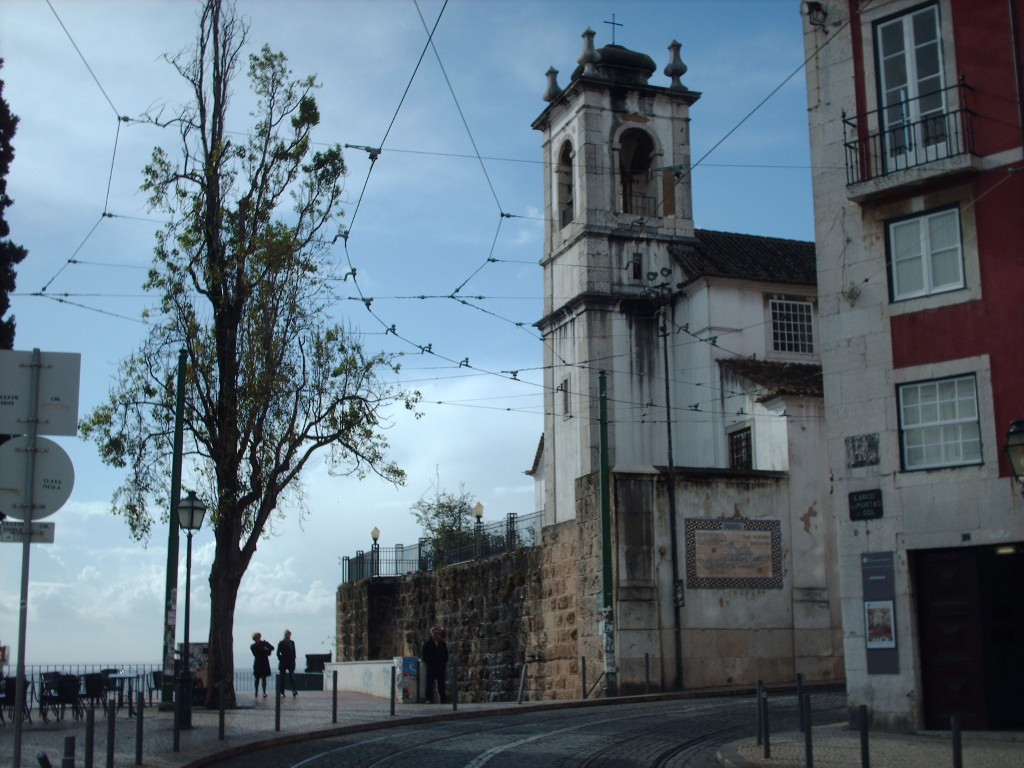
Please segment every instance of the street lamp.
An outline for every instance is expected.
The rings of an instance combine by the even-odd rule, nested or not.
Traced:
[[[373,541],[371,552],[371,576],[375,577],[379,576],[379,547],[378,540],[380,536],[380,529],[375,525],[371,531],[372,543]]]
[[[482,519],[484,512],[484,507],[482,503],[477,501],[473,509],[473,514],[475,518],[474,539],[474,553],[475,557],[480,557],[481,552],[482,530]]]
[[[1007,436],[1007,441],[1004,447],[1010,463],[1012,471],[1024,495],[1024,420],[1012,420]]]
[[[180,528],[186,531],[187,537],[186,579],[184,626],[184,647],[182,658],[181,689],[179,711],[179,729],[191,729],[192,682],[191,680],[189,631],[190,627],[190,581],[192,550],[192,539],[194,532],[200,529],[207,509],[206,505],[197,497],[194,491],[189,491],[186,497],[179,502],[177,509]]]

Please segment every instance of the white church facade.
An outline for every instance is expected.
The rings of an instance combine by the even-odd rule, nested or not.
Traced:
[[[650,57],[613,44],[597,49],[588,29],[580,62],[563,90],[553,69],[548,72],[547,106],[532,126],[543,134],[545,185],[544,315],[537,325],[543,337],[546,397],[544,433],[533,469],[545,528],[559,533],[579,547],[578,646],[591,658],[598,656],[623,693],[653,681],[663,688],[792,681],[797,672],[816,680],[842,679],[844,669],[833,516],[822,394],[814,244],[805,242],[696,229],[692,211],[690,111],[701,95],[685,87],[678,43],[670,44],[665,86],[649,83],[657,67]]]

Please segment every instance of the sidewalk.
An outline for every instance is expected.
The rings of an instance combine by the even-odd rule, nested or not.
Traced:
[[[281,699],[280,731],[275,729],[275,697],[254,699],[251,694],[238,694],[238,707],[225,713],[224,741],[219,738],[219,712],[193,708],[191,730],[180,732],[179,752],[173,750],[173,714],[148,705],[143,712],[142,765],[157,768],[198,768],[209,763],[208,757],[224,753],[243,753],[257,744],[301,740],[314,735],[381,728],[402,719],[472,716],[482,711],[515,708],[515,703],[459,704],[457,712],[449,705],[395,704],[395,717],[390,714],[390,700],[357,693],[338,692],[337,723],[333,723],[333,700],[331,692],[305,691]],[[85,766],[86,720],[74,720],[69,710],[62,722],[43,723],[37,710],[33,710],[31,723],[25,721],[22,732],[22,768],[38,768],[37,754],[44,751],[53,767],[60,767],[67,736],[75,737],[75,766]],[[115,717],[114,746],[114,765],[119,768],[136,765],[137,719],[128,715],[126,706]],[[95,712],[93,766],[106,766],[108,723],[101,709]],[[13,758],[14,726],[9,720],[0,730],[0,765],[9,766]]]
[[[876,768],[935,768],[953,765],[952,741],[950,732],[933,732],[911,735],[870,732],[868,748],[870,764]],[[803,768],[807,765],[804,733],[785,732],[770,735],[770,758],[764,758],[764,745],[758,745],[754,738],[737,741],[722,747],[718,753],[718,763],[725,768]],[[962,737],[962,764],[970,768],[1008,768],[1012,766],[1024,766],[1024,732],[963,732]],[[815,768],[860,768],[862,764],[859,731],[844,724],[816,726],[812,732],[812,755]]]

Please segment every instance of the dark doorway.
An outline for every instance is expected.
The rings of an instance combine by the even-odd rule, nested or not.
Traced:
[[[1024,729],[1024,702],[1020,695],[1024,682],[1024,544],[913,552],[914,573],[917,601],[925,728],[949,730],[951,716],[958,715],[964,729],[987,730]]]

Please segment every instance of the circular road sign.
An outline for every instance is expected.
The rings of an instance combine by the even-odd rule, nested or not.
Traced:
[[[31,517],[33,521],[47,517],[59,509],[69,499],[74,483],[74,468],[70,458],[60,445],[46,438],[36,437],[33,505]],[[28,516],[28,494],[25,486],[27,465],[32,455],[29,451],[29,437],[19,435],[0,446],[0,510],[9,517],[18,520],[25,520]]]

